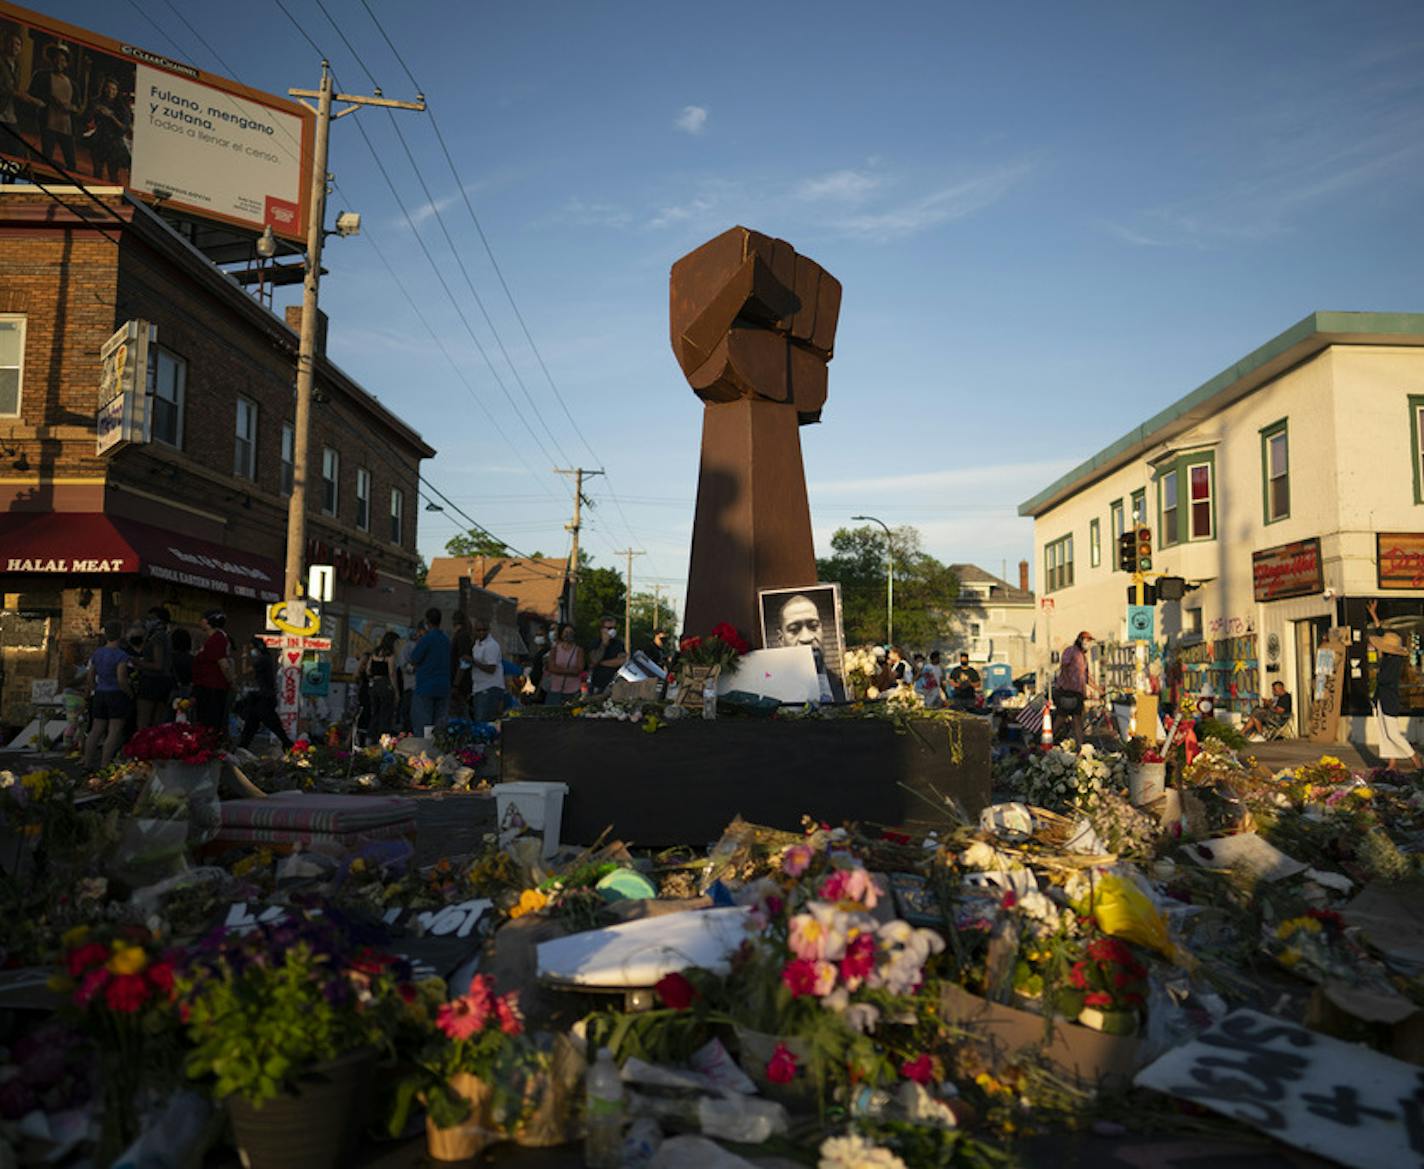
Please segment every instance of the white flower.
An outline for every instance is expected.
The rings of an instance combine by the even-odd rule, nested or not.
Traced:
[[[847,1026],[858,1033],[873,1032],[879,1021],[880,1015],[879,1009],[872,1004],[866,1003],[857,1003],[849,1006],[845,1009],[844,1019]]]
[[[820,1147],[818,1169],[907,1169],[904,1161],[887,1149],[872,1144],[856,1133],[841,1137],[828,1138]]]

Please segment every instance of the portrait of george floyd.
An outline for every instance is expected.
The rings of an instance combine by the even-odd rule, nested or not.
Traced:
[[[762,630],[762,646],[769,649],[805,645],[813,650],[818,670],[824,672],[829,683],[831,697],[836,701],[844,701],[843,664],[844,641],[839,584],[813,584],[797,588],[764,589],[758,593]]]

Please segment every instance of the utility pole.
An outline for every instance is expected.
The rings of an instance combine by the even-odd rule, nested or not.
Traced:
[[[632,651],[631,636],[632,565],[633,556],[646,554],[641,550],[634,550],[628,548],[623,550],[617,550],[615,554],[626,556],[627,560],[625,591],[625,635],[624,639],[625,651],[631,658]]]
[[[579,535],[581,524],[581,506],[583,499],[582,483],[586,476],[591,477],[604,474],[603,469],[591,470],[579,467],[571,469],[554,468],[555,473],[575,476],[575,485],[572,520],[564,526],[571,534],[571,552],[567,578],[567,611],[563,620],[572,624],[576,623],[576,599],[577,585],[580,568],[579,557]]]
[[[422,94],[413,103],[384,98],[378,88],[371,96],[334,93],[329,61],[323,60],[321,81],[318,90],[289,88],[289,95],[301,99],[316,99],[316,104],[303,100],[316,114],[314,155],[308,214],[303,305],[297,373],[293,460],[293,483],[289,506],[284,578],[284,598],[299,596],[305,552],[306,512],[311,417],[318,332],[318,300],[322,249],[326,231],[324,225],[328,176],[327,169],[330,122],[366,105],[423,112],[426,108]],[[333,101],[347,103],[344,108],[332,113]]]

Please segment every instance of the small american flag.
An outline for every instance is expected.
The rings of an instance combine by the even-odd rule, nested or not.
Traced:
[[[1015,721],[1027,732],[1040,732],[1042,725],[1044,708],[1047,701],[1046,696],[1041,695],[1033,698],[1018,714]]]

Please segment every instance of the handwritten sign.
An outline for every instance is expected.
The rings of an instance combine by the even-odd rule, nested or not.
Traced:
[[[401,925],[415,933],[437,937],[453,937],[461,939],[469,937],[484,916],[493,907],[493,901],[486,899],[471,899],[444,907],[438,910],[418,912],[407,917],[408,910],[395,906],[386,912],[384,920],[387,925]]]
[[[1424,1164],[1424,1069],[1250,1010],[1238,1010],[1188,1044],[1175,1049],[1136,1075],[1135,1083],[1195,1103],[1252,1126],[1285,1143],[1359,1169],[1397,1169]]]
[[[1378,533],[1377,538],[1377,579],[1379,589],[1424,589],[1424,533]]]
[[[1253,577],[1254,599],[1261,602],[1322,592],[1324,588],[1319,538],[1314,538],[1253,552]]]
[[[1306,730],[1310,741],[1318,743],[1334,743],[1341,711],[1348,645],[1333,635],[1317,648],[1310,705]]]

